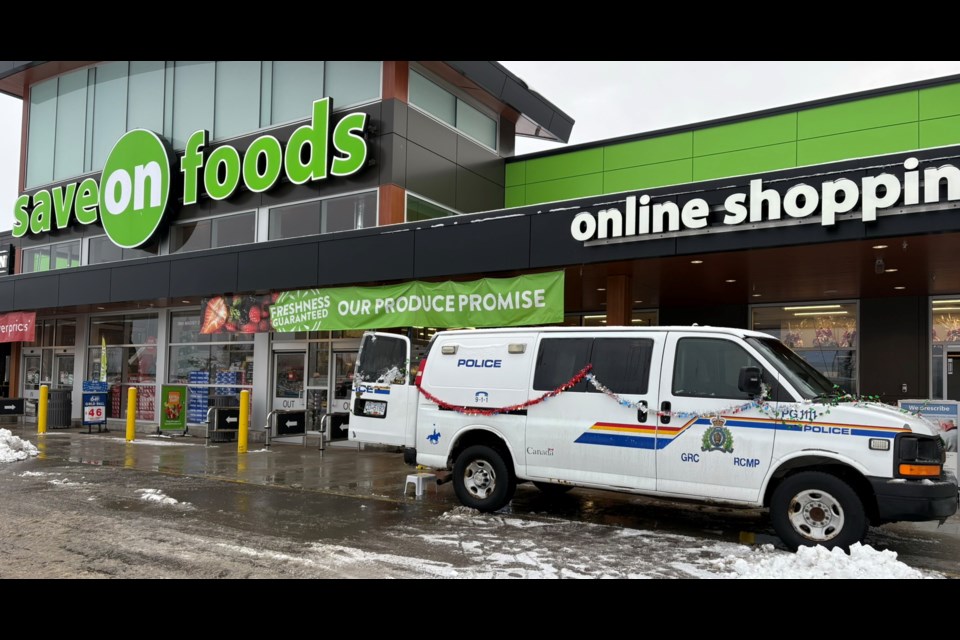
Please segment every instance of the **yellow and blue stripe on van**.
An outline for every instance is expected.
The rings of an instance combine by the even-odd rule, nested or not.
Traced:
[[[694,425],[711,426],[715,418],[693,418],[681,426],[631,424],[608,422],[596,422],[576,439],[575,443],[646,449],[663,449]],[[828,436],[851,436],[893,439],[898,433],[910,431],[900,427],[867,426],[837,423],[784,421],[779,419],[736,417],[724,417],[723,427],[732,428],[745,428],[764,429],[794,432],[810,432]]]

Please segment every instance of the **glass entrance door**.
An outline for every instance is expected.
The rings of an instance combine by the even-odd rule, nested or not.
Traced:
[[[306,355],[306,351],[293,351],[291,352],[275,352],[274,357],[274,369],[275,375],[273,409],[280,410],[305,410],[304,378]]]
[[[55,356],[54,363],[55,370],[54,377],[56,388],[63,389],[72,389],[74,381],[74,354],[61,354]]]
[[[350,403],[357,353],[356,349],[349,351],[334,351],[331,381],[331,391],[333,399],[331,405],[332,412],[330,430],[332,440],[347,438],[347,427],[350,416]]]

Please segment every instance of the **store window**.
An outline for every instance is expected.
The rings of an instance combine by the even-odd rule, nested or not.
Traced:
[[[26,248],[22,250],[21,269],[22,273],[38,272],[80,266],[80,240]]]
[[[566,314],[562,326],[607,326],[607,317],[605,313],[583,313],[581,314]],[[631,313],[631,326],[637,327],[646,326],[654,326],[658,325],[658,312],[655,310],[633,310]]]
[[[774,336],[797,353],[834,383],[849,393],[858,393],[858,321],[857,304],[853,302],[838,303],[793,303],[781,305],[753,306],[751,313],[751,328]]]
[[[221,61],[216,63],[216,81],[214,103],[215,107],[213,139],[226,139],[257,130],[260,124],[261,61]]]
[[[199,129],[211,130],[214,141],[235,137],[269,126],[310,118],[312,102],[328,95],[337,111],[381,98],[381,61],[130,61],[115,61],[73,71],[30,86],[26,184],[27,189],[102,169],[110,150],[124,132],[140,127],[170,138],[176,151],[181,151],[190,134]]]
[[[89,238],[88,251],[88,264],[97,264],[155,256],[159,254],[159,241],[155,240],[136,248],[128,249],[116,246],[106,235]]]
[[[91,317],[90,323],[90,335],[88,351],[87,379],[104,380],[109,384],[107,418],[121,418],[126,417],[128,388],[137,387],[137,398],[136,419],[154,422],[155,416],[158,315],[154,313]]]
[[[23,343],[24,359],[24,390],[28,396],[33,396],[32,392],[38,391],[41,384],[47,385],[52,389],[68,389],[73,387],[74,377],[74,350],[76,335],[76,320],[72,318],[66,319],[45,319],[36,321],[35,340],[31,343]]]
[[[457,215],[459,212],[419,197],[413,195],[408,192],[406,203],[406,221],[409,222],[429,220]]]
[[[53,78],[33,85],[30,90],[30,105],[27,149],[28,157],[26,177],[27,187],[47,183],[53,181],[54,154],[55,143],[58,78]]]
[[[931,398],[960,400],[960,327],[960,296],[933,299],[930,304],[931,332]]]
[[[170,340],[168,364],[168,383],[188,384],[187,411],[188,423],[197,424],[205,422],[208,408],[218,406],[239,406],[239,394],[242,389],[252,390],[254,363],[253,334],[229,333],[210,335],[200,333],[201,319],[199,310],[173,312],[170,317]]]
[[[495,151],[497,147],[497,121],[448,91],[422,74],[411,69],[409,79],[409,100],[410,104],[463,133],[478,142]]]
[[[110,152],[117,141],[127,129],[127,98],[130,73],[129,62],[123,61],[107,63],[96,68],[94,89],[92,147],[92,164],[87,169],[103,167]]]
[[[86,131],[88,70],[82,69],[59,77],[57,96],[56,139],[53,180],[61,180],[84,173],[85,135]]]
[[[173,145],[175,149],[183,149],[190,135],[198,130],[214,131],[215,61],[175,61],[174,66],[173,111]]]
[[[273,208],[269,213],[269,240],[275,240],[377,226],[377,191],[372,191],[347,196],[313,201]]]
[[[253,211],[245,214],[233,215],[181,224],[172,225],[170,235],[170,253],[179,253],[206,249],[248,244],[255,241],[256,221],[256,216]]]

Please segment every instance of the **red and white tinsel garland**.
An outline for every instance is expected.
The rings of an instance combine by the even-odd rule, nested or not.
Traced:
[[[450,404],[438,398],[420,386],[419,391],[429,400],[435,403],[441,408],[452,410],[465,415],[479,415],[490,416],[520,410],[538,404],[571,388],[580,382],[585,378],[592,367],[592,364],[588,364],[563,385],[538,397],[519,404],[506,407],[494,408],[484,408],[470,407]]]

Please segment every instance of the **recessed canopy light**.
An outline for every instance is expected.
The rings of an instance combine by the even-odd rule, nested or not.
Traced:
[[[896,268],[888,268],[884,270],[887,273],[893,273],[898,271],[898,269]]]
[[[693,264],[701,264],[704,262],[701,260],[691,260],[690,263]]]
[[[725,282],[728,283],[735,283],[736,281],[736,279],[726,279]]]
[[[644,301],[642,300],[635,300],[634,303],[637,304],[641,303]]]
[[[837,293],[838,290],[834,289],[829,289],[824,291],[824,294],[833,294]]]
[[[192,302],[189,300],[182,300],[181,302],[185,304],[189,304]]]
[[[895,286],[894,289],[897,290],[903,290],[907,287],[903,286]]]
[[[598,286],[597,291],[604,291],[607,290],[603,287],[599,287]]]
[[[877,244],[879,245],[875,245],[871,248],[876,249],[883,249],[888,248],[888,245],[882,244]]]
[[[755,293],[751,295],[753,296],[751,297],[761,297],[762,295],[763,294]]]
[[[99,310],[103,310],[106,308],[102,306],[97,306],[97,309]]]

